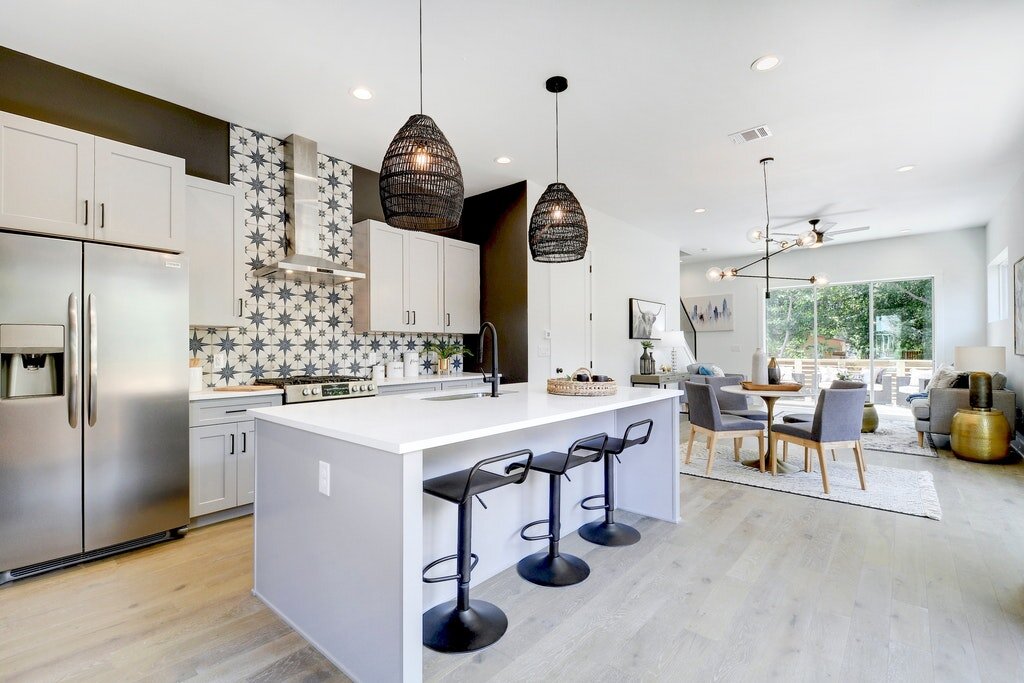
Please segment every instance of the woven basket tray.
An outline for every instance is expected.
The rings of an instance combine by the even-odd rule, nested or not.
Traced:
[[[607,396],[614,395],[617,390],[617,385],[614,381],[598,382],[589,381],[583,382],[559,378],[548,378],[547,383],[547,392],[551,394],[570,396]],[[571,375],[586,374],[589,378],[592,372],[585,368],[579,368]]]
[[[743,381],[741,384],[742,388],[749,391],[761,391],[796,392],[804,388],[802,384],[790,383],[768,384],[763,385],[754,383],[749,381]]]

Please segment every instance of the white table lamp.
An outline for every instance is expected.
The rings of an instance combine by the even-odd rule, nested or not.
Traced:
[[[662,336],[657,345],[671,350],[672,370],[678,373],[680,360],[679,351],[680,347],[685,350],[685,355],[687,359],[692,357],[684,332],[680,330],[662,331]]]

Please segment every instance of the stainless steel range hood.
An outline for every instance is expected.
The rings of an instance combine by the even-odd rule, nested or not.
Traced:
[[[342,283],[365,278],[365,274],[324,258],[321,237],[323,231],[319,216],[319,191],[317,145],[315,141],[296,135],[292,135],[285,139],[284,155],[286,164],[285,178],[286,202],[286,243],[285,255],[278,262],[255,269],[254,274],[258,277],[272,276],[282,279],[310,282]]]

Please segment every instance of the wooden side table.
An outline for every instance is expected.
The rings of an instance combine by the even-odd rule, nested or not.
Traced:
[[[631,375],[631,387],[646,386],[651,387],[656,386],[663,389],[668,388],[670,384],[675,384],[679,389],[683,389],[682,385],[689,375],[684,372],[673,372],[669,373],[658,373],[649,375],[637,374]],[[685,397],[680,402],[680,414],[688,414],[688,406]]]

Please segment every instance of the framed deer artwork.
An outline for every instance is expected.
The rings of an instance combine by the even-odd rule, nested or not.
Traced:
[[[666,304],[632,298],[629,301],[629,323],[630,339],[660,339],[665,329],[666,317]]]

